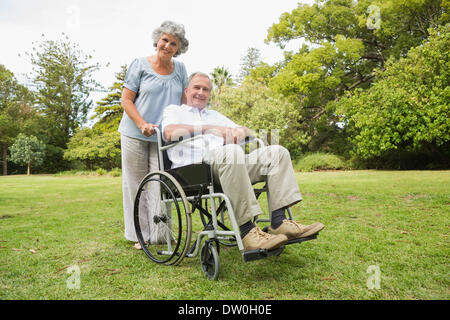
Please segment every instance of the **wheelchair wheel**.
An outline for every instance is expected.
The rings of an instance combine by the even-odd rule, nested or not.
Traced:
[[[200,256],[200,260],[203,273],[204,272],[208,279],[212,280],[216,280],[218,278],[220,266],[219,259],[219,255],[215,245],[214,245],[213,241],[208,240],[202,245]]]
[[[182,261],[188,250],[191,240],[192,229],[191,212],[183,189],[173,176],[163,171],[154,171],[145,176],[139,186],[136,196],[134,206],[134,217],[135,229],[139,243],[147,256],[154,262],[169,265],[176,265]]]

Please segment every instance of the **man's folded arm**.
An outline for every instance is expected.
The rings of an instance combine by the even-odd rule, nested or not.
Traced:
[[[197,126],[182,124],[169,124],[164,127],[164,134],[167,141],[178,141],[182,137],[184,138],[199,134],[211,134],[216,135],[222,137],[226,140],[229,140],[230,137],[237,138],[232,140],[241,140],[250,135],[251,135],[250,129],[243,127],[237,127],[233,128],[229,127],[209,125]]]

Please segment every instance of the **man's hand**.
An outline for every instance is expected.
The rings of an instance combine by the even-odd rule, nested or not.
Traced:
[[[247,135],[247,131],[246,128],[242,127],[238,127],[236,128],[226,128],[224,137],[225,143],[226,144],[236,144],[245,139]]]

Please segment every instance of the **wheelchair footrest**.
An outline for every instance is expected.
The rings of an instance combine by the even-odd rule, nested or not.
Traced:
[[[285,248],[285,246],[282,246],[282,247],[272,250],[269,251],[265,249],[261,249],[251,250],[243,252],[243,257],[245,262],[248,262],[266,258],[273,255],[277,256],[281,254]]]
[[[285,244],[288,245],[298,243],[304,242],[307,241],[316,239],[318,234],[313,234],[315,235],[312,235],[308,237],[300,238],[291,240],[287,240],[289,241]]]

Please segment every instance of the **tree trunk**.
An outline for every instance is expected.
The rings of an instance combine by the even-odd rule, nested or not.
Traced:
[[[29,160],[27,168],[27,176],[30,176],[30,173],[31,169],[30,171],[31,166],[31,162]]]
[[[5,141],[3,144],[2,142],[3,156],[3,175],[7,176],[7,144]]]

